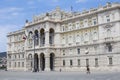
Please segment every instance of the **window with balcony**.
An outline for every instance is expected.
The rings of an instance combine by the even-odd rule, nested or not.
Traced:
[[[112,52],[112,47],[111,43],[106,43],[106,44],[108,51],[108,52]]]

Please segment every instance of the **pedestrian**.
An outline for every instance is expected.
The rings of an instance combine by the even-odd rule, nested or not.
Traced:
[[[61,73],[61,69],[60,67],[60,71]]]
[[[87,72],[87,74],[90,74],[90,70],[89,66],[86,66]]]

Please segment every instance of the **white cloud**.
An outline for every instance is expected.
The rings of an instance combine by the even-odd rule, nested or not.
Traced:
[[[76,0],[76,3],[83,3],[87,1],[88,0]]]
[[[14,17],[15,16],[21,15],[21,13],[19,12],[23,11],[23,8],[11,7],[8,7],[0,9],[0,18],[3,19],[9,19]],[[22,14],[23,14],[23,13],[22,12]]]
[[[8,8],[4,8],[0,9],[0,13],[6,13],[10,12],[19,11],[23,10],[23,8],[11,7],[6,7]]]
[[[0,45],[0,51],[6,51],[7,43],[7,33],[12,32],[10,31],[14,31],[20,29],[19,27],[22,25],[0,25],[0,43],[1,47]]]
[[[53,0],[53,2],[59,2],[59,0]]]
[[[33,0],[29,0],[28,3],[30,5],[36,4],[35,3],[35,1]]]

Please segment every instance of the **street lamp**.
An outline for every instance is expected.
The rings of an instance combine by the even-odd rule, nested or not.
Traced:
[[[36,41],[39,37],[35,34],[33,35],[34,47],[34,57],[33,61],[34,59],[33,63],[34,61],[33,66],[33,72],[35,72],[40,71],[38,69],[38,65],[36,61],[38,61],[34,58],[36,57],[35,52],[35,45],[39,43],[37,42],[36,44]],[[37,57],[38,57],[38,56],[37,55]]]
[[[37,38],[35,34],[33,35],[33,39],[34,43],[33,41],[34,47],[34,53],[33,57],[34,55],[33,60],[33,72],[36,72],[37,71],[35,67],[35,63],[36,65],[35,60],[35,39]]]

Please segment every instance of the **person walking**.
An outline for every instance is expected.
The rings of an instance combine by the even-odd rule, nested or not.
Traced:
[[[87,74],[90,74],[90,69],[88,64],[86,67],[87,70]]]

